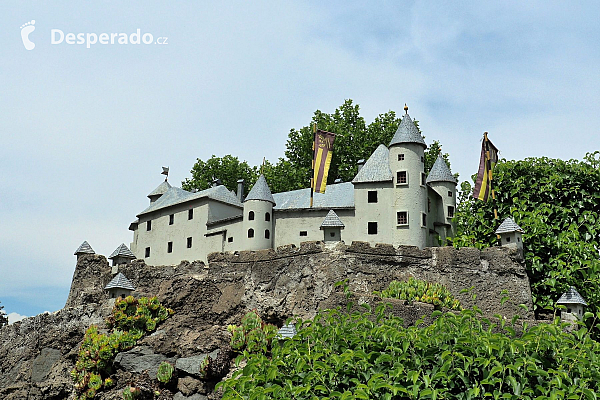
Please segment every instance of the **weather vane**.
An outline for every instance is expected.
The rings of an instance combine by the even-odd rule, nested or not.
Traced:
[[[169,172],[169,167],[165,167],[163,166],[162,168],[163,170],[161,174],[165,175],[165,181],[167,181]]]

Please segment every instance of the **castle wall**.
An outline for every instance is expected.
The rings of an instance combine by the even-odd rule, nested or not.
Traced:
[[[395,228],[394,217],[391,213],[389,205],[394,201],[394,191],[392,182],[377,182],[375,183],[363,183],[355,184],[354,196],[355,206],[355,217],[351,223],[342,220],[346,225],[345,232],[347,237],[352,239],[346,243],[350,243],[352,240],[359,241],[364,241],[372,244],[379,243],[392,243],[394,238],[393,233]],[[377,202],[369,202],[369,192],[377,191]],[[376,233],[369,233],[369,223],[376,223]]]
[[[313,210],[283,211],[275,211],[275,216],[274,227],[275,235],[274,248],[290,244],[299,245],[303,242],[308,241],[322,241],[324,238],[324,234],[320,227],[329,210],[327,209],[315,209]],[[354,228],[357,224],[355,220],[355,215],[354,210],[335,209],[336,213],[346,226],[341,233],[341,240],[351,242],[355,236]],[[301,236],[301,232],[306,232],[306,236]]]

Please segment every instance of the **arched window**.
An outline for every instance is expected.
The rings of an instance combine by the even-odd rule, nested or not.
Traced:
[[[250,220],[254,220],[254,216],[255,217],[254,211],[250,211],[248,215],[248,219]]]
[[[248,238],[253,238],[254,236],[254,231],[251,227],[248,231]]]
[[[270,217],[271,217],[269,212],[266,212],[265,215],[265,221],[270,221]]]
[[[265,239],[270,239],[270,232],[267,228],[267,230],[265,230]]]

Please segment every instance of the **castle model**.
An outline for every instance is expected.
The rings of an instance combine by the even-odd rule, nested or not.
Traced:
[[[237,195],[221,184],[195,193],[171,186],[166,180],[149,194],[150,205],[137,215],[137,220],[129,226],[134,234],[130,248],[134,255],[152,265],[176,264],[183,260],[206,260],[209,253],[228,251],[272,249],[282,245],[297,244],[306,241],[344,242],[360,241],[398,245],[412,245],[420,248],[444,244],[446,237],[454,235],[453,217],[456,203],[456,180],[440,155],[427,176],[424,171],[424,151],[427,146],[405,107],[406,113],[389,145],[380,145],[360,169],[352,181],[327,185],[325,194],[315,193],[312,208],[310,204],[310,188],[272,194],[263,175],[260,176],[244,200],[243,181],[238,182]]]

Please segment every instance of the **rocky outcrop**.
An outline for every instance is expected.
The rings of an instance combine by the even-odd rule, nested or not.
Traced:
[[[151,386],[160,362],[167,360],[175,365],[176,382],[165,390],[161,398],[196,399],[210,398],[215,382],[199,380],[199,364],[209,353],[215,360],[218,351],[228,343],[227,324],[237,324],[245,312],[255,307],[265,320],[280,325],[290,316],[311,317],[320,309],[346,305],[346,296],[335,283],[345,279],[356,303],[375,303],[380,300],[373,295],[373,291],[383,289],[393,280],[403,280],[411,277],[443,283],[466,306],[476,305],[487,315],[499,314],[510,316],[518,313],[527,318],[533,318],[531,312],[525,312],[518,306],[523,303],[532,311],[529,283],[518,253],[504,248],[494,248],[481,251],[474,249],[395,247],[386,245],[370,246],[364,243],[326,245],[319,242],[306,242],[299,247],[286,246],[273,250],[210,254],[208,265],[198,262],[183,262],[176,266],[149,266],[138,260],[118,268],[136,287],[135,296],[155,296],[176,312],[155,333],[141,340],[135,348],[119,355],[115,361],[117,386],[112,390],[99,393],[97,399],[121,398],[122,388],[137,379]],[[0,399],[67,399],[73,393],[70,376],[84,332],[90,324],[102,324],[114,304],[103,290],[115,272],[102,255],[83,255],[78,261],[66,307],[60,311],[23,320],[0,330]],[[432,312],[432,306],[419,303],[408,305],[401,301],[393,301],[392,313],[402,317],[407,325]],[[510,300],[501,306],[502,289],[508,290]],[[473,287],[469,293],[461,293],[462,289]]]

